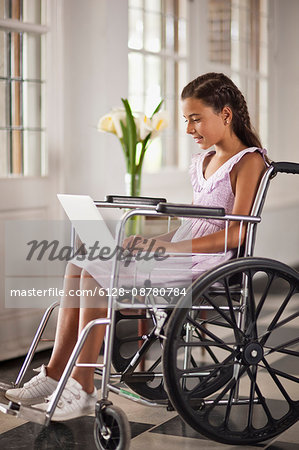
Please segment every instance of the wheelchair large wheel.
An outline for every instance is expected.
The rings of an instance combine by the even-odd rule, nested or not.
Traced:
[[[151,318],[147,318],[143,309],[142,314],[131,313],[127,311],[116,311],[114,337],[112,356],[112,364],[117,372],[123,372],[129,367],[132,360],[141,348],[144,342],[143,335],[149,335],[154,328],[154,324]],[[132,375],[125,382],[131,389],[140,395],[150,400],[167,400],[167,395],[164,386],[162,374],[162,356],[161,343],[159,339],[155,337],[150,339],[152,343],[145,355],[141,360],[140,365]]]
[[[298,375],[299,359],[299,274],[288,266],[273,260],[261,258],[243,258],[230,261],[201,276],[193,285],[171,316],[163,355],[165,384],[170,400],[182,418],[196,430],[211,439],[226,444],[253,444],[276,436],[294,424],[299,419],[299,379]],[[204,393],[209,386],[215,389],[211,395]],[[242,282],[238,285],[232,285],[233,278]],[[205,317],[201,314],[205,310]]]

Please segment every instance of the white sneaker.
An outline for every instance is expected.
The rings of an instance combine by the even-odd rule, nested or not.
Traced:
[[[94,392],[91,394],[86,393],[83,389],[80,383],[74,379],[70,377],[67,382],[56,407],[53,415],[51,419],[53,421],[64,421],[72,419],[94,413],[95,409],[95,404],[97,400],[97,391],[94,387]],[[46,399],[46,403],[43,403],[39,405],[35,405],[34,407],[44,411],[48,410],[49,402],[55,393],[53,393],[50,397]]]
[[[43,364],[40,369],[35,369],[35,371],[41,371],[37,376],[33,377],[30,381],[26,382],[22,388],[13,388],[6,391],[5,396],[8,399],[15,402],[21,403],[24,405],[31,405],[38,404],[45,401],[45,398],[52,394],[56,388],[58,382],[46,375],[46,368]]]

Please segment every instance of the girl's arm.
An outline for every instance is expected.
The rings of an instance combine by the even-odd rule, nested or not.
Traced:
[[[249,153],[243,156],[239,163],[235,165],[231,173],[231,178],[232,188],[235,195],[235,199],[232,214],[241,215],[249,215],[253,204],[260,181],[265,169],[265,164],[263,159],[259,153]],[[203,237],[196,238],[192,240],[192,252],[197,253],[207,253],[220,252],[224,250],[225,238],[225,230],[220,231]],[[239,241],[239,222],[235,221],[230,223],[228,234],[228,249],[232,249],[238,247]],[[190,241],[182,241],[172,244],[177,248],[171,251],[181,252],[188,251],[187,248],[190,248]],[[244,226],[241,238],[241,244],[244,243],[246,232],[246,226]]]
[[[235,195],[235,199],[232,214],[241,215],[249,215],[251,210],[260,181],[265,169],[265,164],[260,154],[255,152],[243,156],[239,163],[234,166],[231,173],[231,178],[232,188]],[[225,243],[225,230],[220,231],[203,237],[176,242],[168,242],[164,241],[160,238],[155,240],[155,244],[151,251],[153,251],[159,247],[165,248],[167,252],[181,253],[190,252],[191,248],[193,253],[206,253],[223,252]],[[228,240],[227,245],[228,249],[237,248],[239,243],[239,222],[235,221],[230,223],[228,234]],[[241,238],[241,245],[244,241],[246,232],[246,226],[244,226]],[[147,244],[144,248],[146,251]]]
[[[160,235],[152,237],[151,239],[159,240],[168,242],[171,241],[171,240],[178,228],[175,228],[175,229],[167,233]]]

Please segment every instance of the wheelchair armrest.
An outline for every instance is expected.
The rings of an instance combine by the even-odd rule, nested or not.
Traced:
[[[203,218],[213,217],[211,218],[218,216],[223,217],[225,216],[225,212],[224,208],[204,207],[186,204],[182,204],[166,203],[162,202],[157,205],[156,210],[158,212],[181,217],[205,217]]]
[[[105,202],[118,204],[119,203],[124,204],[124,203],[140,205],[148,205],[153,206],[157,205],[161,202],[165,203],[168,201],[164,198],[144,197],[121,196],[117,195],[107,195],[105,201],[107,201]]]
[[[291,162],[272,162],[271,165],[272,167],[273,165],[274,169],[272,173],[274,175],[277,173],[284,173],[299,174],[299,164]]]

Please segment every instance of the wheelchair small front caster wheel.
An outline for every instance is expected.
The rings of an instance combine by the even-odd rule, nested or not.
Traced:
[[[131,434],[130,426],[126,414],[118,407],[111,404],[100,408],[96,408],[96,416],[94,426],[94,438],[96,446],[98,450],[129,450]]]

